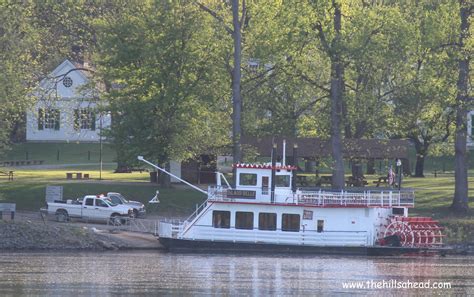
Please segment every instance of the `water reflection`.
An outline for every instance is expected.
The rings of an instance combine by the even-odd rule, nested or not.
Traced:
[[[50,296],[83,295],[181,295],[185,294],[198,295],[204,294],[221,295],[322,295],[345,294],[377,295],[391,293],[398,293],[414,295],[427,295],[452,296],[474,295],[474,257],[434,257],[422,258],[386,257],[382,258],[314,256],[297,257],[293,256],[235,255],[189,254],[176,254],[151,252],[88,253],[0,253],[0,296],[13,296],[24,295],[29,296],[46,295]],[[360,289],[355,291],[343,288],[343,281],[391,280],[410,281],[452,282],[453,289],[448,290],[420,289],[416,290]]]

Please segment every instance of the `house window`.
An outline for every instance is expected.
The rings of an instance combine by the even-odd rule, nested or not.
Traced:
[[[277,217],[275,213],[259,213],[259,230],[269,230],[273,231],[277,229],[276,228]]]
[[[276,187],[289,187],[290,185],[290,176],[288,175],[277,175],[276,178],[275,183]]]
[[[321,233],[322,232],[324,231],[324,220],[317,220],[317,232]]]
[[[230,211],[213,211],[213,227],[216,228],[230,228]]]
[[[298,214],[283,214],[282,217],[282,231],[300,232],[300,215]]]
[[[65,77],[64,77],[63,81],[63,85],[67,88],[71,87],[73,84],[73,79],[72,81],[71,77],[67,76]]]
[[[240,181],[239,180],[240,185],[245,186],[256,186],[257,184],[257,174],[243,173],[241,173],[239,177]]]
[[[74,126],[75,130],[90,130],[94,131],[95,129],[96,116],[92,109],[88,108],[84,108],[82,109],[78,109],[74,110]]]
[[[238,229],[245,229],[252,230],[253,228],[253,224],[254,214],[251,212],[236,212],[236,219],[235,228]]]
[[[49,109],[40,108],[38,111],[38,130],[50,129],[59,130],[60,128],[60,111],[57,109]]]

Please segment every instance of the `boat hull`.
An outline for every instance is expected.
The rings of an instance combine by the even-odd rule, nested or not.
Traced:
[[[158,240],[168,251],[175,252],[191,252],[198,253],[202,252],[237,253],[268,253],[301,254],[320,254],[324,255],[328,254],[374,256],[384,256],[405,255],[418,254],[423,255],[440,254],[444,255],[448,249],[440,248],[395,247],[386,247],[376,246],[372,247],[358,246],[320,246],[298,245],[273,244],[263,243],[250,243],[238,242],[216,241],[190,240],[185,239],[167,238],[162,237]]]

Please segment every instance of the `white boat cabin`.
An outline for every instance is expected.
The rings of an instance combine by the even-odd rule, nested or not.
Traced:
[[[234,190],[229,187],[221,187],[219,177],[217,187],[211,187],[209,193],[209,198],[223,198],[246,201],[250,201],[262,203],[287,203],[289,198],[293,197],[292,186],[293,172],[297,168],[293,166],[283,166],[277,163],[274,168],[275,180],[274,188],[272,192],[272,165],[268,164],[235,164],[236,172],[236,186]]]

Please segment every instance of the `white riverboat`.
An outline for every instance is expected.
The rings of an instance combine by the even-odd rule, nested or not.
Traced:
[[[222,174],[217,173],[217,185],[208,187],[208,192],[201,190],[208,197],[185,222],[167,221],[160,222],[158,232],[160,242],[170,250],[187,250],[196,251],[213,250],[242,252],[247,251],[276,251],[289,252],[363,254],[375,255],[435,251],[443,251],[441,228],[434,219],[423,217],[408,217],[408,209],[414,206],[414,191],[410,189],[388,189],[352,191],[337,191],[321,189],[311,190],[297,189],[295,183],[296,167],[274,162],[270,164],[235,164],[236,185],[233,189],[224,178],[225,184],[221,183]]]

